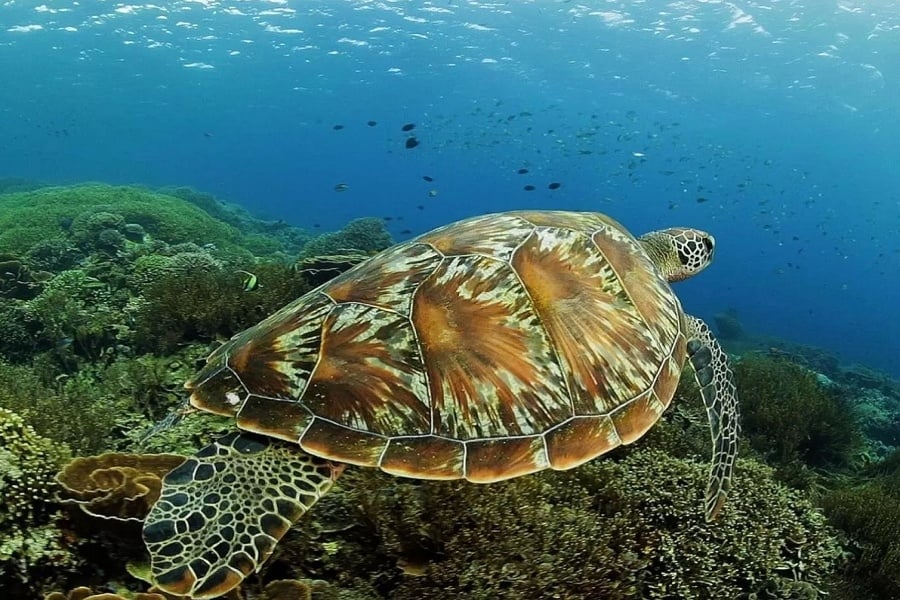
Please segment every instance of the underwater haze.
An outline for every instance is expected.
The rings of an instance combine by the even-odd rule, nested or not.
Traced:
[[[900,376],[900,320],[898,314],[900,255],[900,3],[808,0],[550,1],[292,1],[189,0],[146,4],[89,0],[38,3],[0,0],[0,175],[58,183],[90,181],[193,186],[263,216],[314,230],[336,230],[355,217],[382,216],[397,242],[459,218],[488,212],[535,208],[598,211],[610,214],[636,234],[677,224],[708,229],[718,240],[716,263],[701,276],[678,287],[687,311],[706,318],[733,308],[749,331],[824,347],[842,356]]]

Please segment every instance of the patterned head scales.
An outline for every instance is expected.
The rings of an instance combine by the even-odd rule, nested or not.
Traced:
[[[714,256],[715,240],[712,235],[700,230],[689,228],[677,227],[651,232],[639,238],[647,244],[646,248],[665,278],[670,282],[676,282],[689,278],[703,270],[710,264]]]

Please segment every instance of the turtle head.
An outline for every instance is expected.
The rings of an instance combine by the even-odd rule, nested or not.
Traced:
[[[696,229],[676,227],[647,233],[638,239],[661,274],[670,282],[680,281],[692,276],[706,268],[712,260],[715,248],[715,241],[712,235]]]

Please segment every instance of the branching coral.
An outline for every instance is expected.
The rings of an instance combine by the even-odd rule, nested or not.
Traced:
[[[396,599],[461,598],[641,598],[676,599],[773,597],[796,598],[797,589],[811,590],[821,585],[839,553],[836,539],[822,517],[804,500],[773,480],[771,470],[753,461],[741,461],[727,509],[717,522],[706,524],[701,511],[707,475],[706,464],[676,459],[659,451],[637,450],[621,462],[602,460],[569,472],[550,472],[484,487],[454,483],[408,483],[366,474],[379,482],[379,487],[363,482],[353,494],[377,528],[385,546],[413,576],[405,576],[389,596]]]
[[[864,485],[843,488],[826,496],[824,502],[825,511],[831,521],[851,539],[855,557],[847,566],[846,570],[852,591],[845,596],[849,598],[894,599],[900,597],[900,451],[896,451],[874,470],[882,473]]]
[[[169,351],[184,341],[207,341],[219,336],[227,337],[253,324],[299,296],[308,289],[306,283],[296,276],[288,266],[277,263],[264,263],[239,267],[244,271],[253,271],[259,282],[259,288],[250,292],[242,290],[241,277],[238,268],[226,269],[207,264],[202,268],[180,268],[176,255],[169,264],[169,274],[143,286],[142,302],[135,304],[134,316],[140,339],[146,344],[145,350]],[[159,269],[162,265],[154,262],[154,268]]]
[[[76,351],[88,358],[97,358],[104,348],[117,342],[116,333],[125,321],[124,315],[113,298],[113,293],[108,285],[89,275],[80,268],[61,272],[44,284],[44,288],[38,296],[28,302],[25,307],[29,314],[43,326],[43,335],[52,346],[68,339]]]
[[[63,568],[73,562],[73,558],[61,544],[60,534],[55,525],[57,517],[54,495],[57,487],[54,478],[55,473],[68,456],[67,448],[36,434],[16,413],[0,408],[0,522],[0,589],[29,589],[40,574],[50,568]]]
[[[744,430],[754,448],[783,469],[797,460],[812,468],[831,468],[845,466],[862,446],[862,439],[856,416],[846,400],[833,390],[825,388],[817,379],[815,373],[786,360],[760,355],[748,355],[736,364],[735,373],[741,401]]]
[[[377,218],[362,218],[351,221],[340,231],[325,234],[311,240],[304,247],[299,258],[323,255],[345,254],[349,251],[375,252],[385,249],[394,243],[382,220]]]

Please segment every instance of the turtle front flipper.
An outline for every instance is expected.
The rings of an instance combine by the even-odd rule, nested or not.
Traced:
[[[164,477],[160,497],[151,510],[144,524],[143,537],[150,554],[152,576],[156,584],[164,591],[193,598],[212,598],[223,594],[234,587],[266,561],[282,536],[332,485],[344,466],[305,454],[298,446],[254,435],[236,432],[224,436],[200,451]]]
[[[688,337],[687,350],[709,419],[713,446],[713,453],[710,476],[705,501],[706,521],[715,519],[724,503],[731,484],[731,479],[738,450],[738,437],[740,432],[738,399],[733,375],[727,355],[714,337],[707,324],[696,317],[685,315]]]

